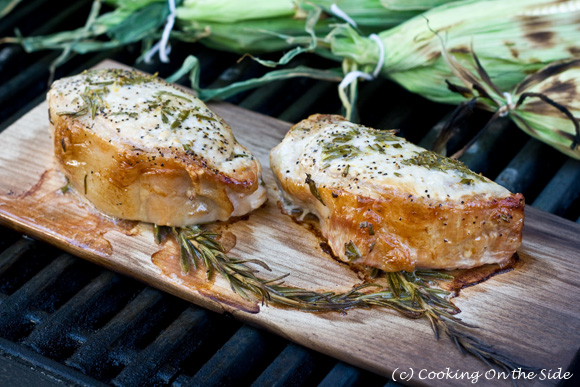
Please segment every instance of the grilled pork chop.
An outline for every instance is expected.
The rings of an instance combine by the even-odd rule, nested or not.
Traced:
[[[160,225],[179,226],[204,223],[243,215],[262,205],[266,199],[266,189],[260,185],[261,165],[247,149],[236,141],[229,126],[196,97],[156,77],[133,71],[107,69],[90,71],[54,82],[48,96],[50,127],[53,135],[56,158],[73,187],[105,214],[120,218],[150,222]]]
[[[282,142],[270,152],[271,164],[286,210],[298,208],[319,217],[322,233],[339,259],[354,264],[371,266],[387,271],[411,271],[416,268],[443,269],[469,268],[489,263],[506,263],[520,245],[524,216],[524,197],[520,194],[514,194],[486,178],[471,171],[458,161],[443,157],[412,144],[388,131],[376,130],[348,122],[343,117],[330,115],[314,115],[292,127]]]

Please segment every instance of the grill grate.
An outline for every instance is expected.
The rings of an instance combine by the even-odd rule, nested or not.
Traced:
[[[41,381],[48,385],[72,384],[129,386],[154,385],[180,386],[233,384],[262,386],[317,385],[323,386],[396,385],[391,381],[242,324],[227,315],[218,315],[124,277],[108,271],[8,229],[0,228],[0,366],[8,373],[0,377],[0,383],[10,385],[19,380]],[[523,192],[529,204],[580,223],[580,162],[567,158],[543,144],[528,137],[506,120],[496,122],[461,159],[473,169],[495,179],[513,191]],[[385,80],[360,86],[360,114],[366,125],[385,128],[400,127],[403,137],[428,147],[451,113],[452,107],[429,102]],[[42,100],[46,91],[50,64],[59,53],[25,54],[19,46],[0,46],[0,130],[5,128]],[[231,103],[293,123],[315,112],[338,113],[340,108],[334,84],[302,79],[278,82],[231,98]],[[202,63],[202,87],[216,87],[263,74],[267,70],[249,59],[236,64],[238,56],[184,43],[175,43],[171,64],[137,64],[141,70],[169,75],[187,54],[195,53]],[[21,5],[0,22],[0,36],[11,35],[14,27],[19,27],[24,35],[42,34],[81,26],[91,5],[89,0],[78,1],[63,10],[47,0],[35,0]],[[108,57],[130,65],[138,58],[140,46],[98,54],[77,56],[57,71],[56,77],[77,73]],[[489,119],[489,114],[477,112],[464,132],[453,139],[449,147],[457,149]],[[329,63],[321,59],[303,56],[292,63],[324,66]],[[30,367],[39,372],[29,374]]]

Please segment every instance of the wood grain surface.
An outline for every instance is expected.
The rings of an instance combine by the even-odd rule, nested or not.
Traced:
[[[135,278],[216,312],[229,312],[242,321],[267,329],[290,340],[358,366],[392,378],[394,371],[413,371],[413,377],[403,383],[415,385],[465,385],[471,382],[465,379],[428,379],[430,371],[481,373],[477,385],[508,385],[512,382],[486,378],[487,366],[472,357],[462,355],[446,337],[436,342],[428,322],[421,320],[410,320],[386,309],[351,310],[346,313],[308,313],[247,302],[234,294],[222,278],[208,282],[201,272],[184,275],[180,272],[176,248],[171,241],[160,247],[154,241],[151,225],[103,218],[74,193],[59,192],[65,182],[53,163],[52,145],[48,130],[47,105],[45,101],[25,115],[0,135],[0,221],[8,226],[50,243],[90,261]],[[520,260],[515,269],[463,290],[455,302],[462,310],[460,318],[478,327],[474,332],[478,337],[521,362],[547,370],[568,369],[580,346],[580,225],[527,207],[523,244],[518,252]],[[249,147],[262,163],[269,196],[267,204],[250,215],[248,219],[220,226],[220,230],[237,241],[229,254],[234,257],[262,259],[273,271],[260,273],[269,279],[288,272],[287,284],[317,290],[347,291],[360,281],[357,275],[322,251],[317,237],[278,210],[275,185],[269,166],[268,151],[283,138],[290,124],[224,103],[210,103],[209,107],[231,124],[238,141]],[[521,385],[556,385],[559,380],[540,380],[540,375],[528,383],[520,379]],[[105,62],[99,67],[121,67],[113,62]]]

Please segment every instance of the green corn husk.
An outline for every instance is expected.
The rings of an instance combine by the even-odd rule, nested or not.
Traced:
[[[496,0],[480,1],[469,0],[464,2],[452,3],[435,8],[392,29],[378,34],[385,47],[384,63],[381,69],[381,74],[395,81],[411,91],[438,102],[458,104],[462,101],[461,96],[449,91],[444,80],[456,80],[441,55],[442,44],[463,64],[471,64],[470,46],[474,49],[496,85],[502,89],[510,89],[530,74],[552,62],[580,54],[580,8],[576,2],[565,2],[550,0],[524,0],[516,1]],[[331,38],[331,50],[334,55],[346,58],[369,73],[378,63],[379,49],[376,42],[359,34],[350,27],[340,27]]]
[[[565,154],[576,159],[580,159],[580,94],[580,58],[570,59],[554,62],[526,78],[507,93],[492,82],[477,56],[473,54],[475,65],[475,71],[471,72],[461,65],[455,58],[444,51],[444,58],[454,73],[462,82],[463,86],[450,83],[448,88],[464,98],[475,99],[480,107],[495,112],[492,118],[483,131],[497,118],[507,116],[515,122],[518,127],[531,136],[555,148]],[[470,143],[453,157],[458,156],[472,144]],[[445,137],[447,133],[441,133],[439,137]]]
[[[229,0],[209,1],[185,0],[177,12],[180,29],[193,36],[198,36],[206,32],[200,42],[212,48],[243,54],[258,54],[285,50],[298,45],[308,46],[312,38],[304,32],[308,11],[315,7],[321,9],[324,13],[313,29],[318,37],[326,36],[337,22],[343,22],[340,18],[332,17],[331,5],[335,4],[356,23],[362,34],[367,34],[383,30],[397,25],[419,14],[425,10],[454,0],[417,0],[410,2],[403,0],[313,0],[296,4],[293,0],[272,0],[254,3],[252,7],[247,7],[245,2],[233,2]]]
[[[234,23],[247,20],[266,19],[275,19],[284,16],[293,16],[295,13],[295,7],[292,1],[284,0],[230,1],[232,0],[184,0],[177,10],[178,19],[183,20],[202,20],[223,23]]]
[[[114,48],[139,41],[157,33],[163,26],[169,13],[166,2],[162,0],[144,0],[123,2],[123,6],[99,16],[101,1],[97,0],[93,2],[91,13],[84,27],[69,31],[65,31],[45,36],[4,38],[4,42],[20,43],[27,52],[31,52],[49,49],[67,49],[80,54]],[[98,40],[102,36],[106,36],[108,40]]]
[[[218,23],[198,21],[179,22],[180,29],[184,32],[172,34],[177,38],[183,40],[198,41],[206,46],[214,49],[242,54],[260,54],[287,50],[297,46],[308,46],[312,38],[305,31],[305,20],[288,17],[280,17],[273,19],[261,19],[251,20],[235,23]],[[315,30],[317,35],[324,35],[330,32],[332,28],[328,20],[318,20]]]
[[[325,12],[313,28],[316,36],[323,36],[330,32],[333,24],[343,21],[331,13],[331,5],[335,3],[355,20],[362,33],[367,34],[394,26],[432,7],[453,0],[415,0],[408,4],[406,0],[313,0],[297,4],[292,0],[255,0],[249,3],[236,0],[176,0],[177,12],[176,25],[171,33],[172,38],[189,42],[199,41],[213,48],[244,54],[257,54],[287,50],[297,46],[310,46],[312,37],[305,29],[309,9],[316,7]],[[27,52],[31,52],[46,49],[61,49],[80,54],[114,48],[141,41],[145,42],[145,49],[160,38],[169,10],[167,0],[94,0],[92,8],[100,10],[101,2],[116,8],[112,11],[90,18],[84,28],[56,33],[48,36],[4,38],[3,42],[21,43]],[[10,2],[3,8],[0,0],[0,11],[9,12],[14,1]]]
[[[0,19],[2,18],[12,11],[22,0],[0,0]]]
[[[177,11],[178,17],[184,24],[188,22],[233,24],[243,22],[259,20],[272,20],[274,28],[277,21],[281,18],[304,19],[304,10],[308,10],[311,6],[319,7],[330,16],[332,15],[331,7],[334,4],[357,23],[357,26],[367,33],[378,31],[397,25],[413,17],[426,10],[455,0],[317,0],[299,1],[289,0],[267,0],[248,2],[244,2],[228,0],[185,0]]]

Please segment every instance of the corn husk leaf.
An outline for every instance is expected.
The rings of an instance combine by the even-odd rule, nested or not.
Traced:
[[[407,10],[424,11],[444,4],[449,2],[449,0],[391,0],[381,0],[380,2],[383,7],[387,9],[396,10]]]
[[[177,0],[177,25],[172,34],[172,38],[192,42],[199,41],[212,48],[244,54],[256,54],[286,50],[298,46],[309,46],[311,37],[305,29],[308,12],[314,7],[324,11],[325,15],[316,25],[315,31],[317,36],[323,36],[332,30],[331,24],[343,21],[334,16],[329,7],[335,3],[354,19],[364,33],[382,30],[398,24],[418,14],[420,9],[409,10],[404,7],[385,8],[379,0],[316,0],[296,3],[292,0],[256,0],[248,3],[235,0],[189,0],[183,1]],[[81,54],[118,47],[148,39],[159,39],[170,9],[166,0],[106,0],[115,10],[99,15],[88,27],[44,36],[7,38],[2,41],[21,43],[28,52],[49,49],[65,49]],[[16,2],[7,0],[3,8],[0,0],[0,12],[9,12]],[[451,0],[423,1],[424,5],[446,2]],[[395,4],[404,4],[406,0],[391,0]],[[94,4],[100,4],[101,0],[95,0]]]
[[[226,24],[220,23],[194,21],[184,22],[178,21],[180,28],[183,32],[177,34],[173,33],[172,36],[185,41],[199,41],[208,47],[219,50],[243,54],[249,53],[253,55],[286,50],[298,46],[308,45],[312,38],[305,31],[305,20],[282,17],[274,19],[258,20],[253,20],[237,23],[230,23]],[[319,22],[316,27],[317,34],[326,34],[333,29],[325,22]],[[204,31],[209,32],[201,39],[197,38],[199,34]]]
[[[520,128],[533,137],[550,145],[573,158],[580,159],[580,151],[579,144],[580,136],[577,125],[580,118],[580,59],[572,59],[551,64],[537,73],[526,78],[515,90],[513,94],[517,101],[528,92],[547,96],[551,100],[566,108],[576,120],[575,126],[571,119],[559,109],[553,105],[539,98],[530,97],[525,99],[509,112],[509,115]]]
[[[482,63],[497,86],[504,90],[509,90],[524,79],[529,74],[535,72],[554,61],[568,58],[573,54],[580,54],[580,31],[578,27],[580,8],[576,2],[564,2],[549,0],[532,0],[512,1],[498,0],[480,1],[471,0],[451,3],[435,8],[392,29],[378,34],[385,48],[384,63],[380,72],[410,90],[434,101],[457,104],[463,100],[461,96],[448,90],[444,80],[457,81],[441,56],[441,39],[449,52],[463,65],[473,64],[470,47],[474,47]],[[365,71],[370,72],[378,62],[379,48],[375,42],[359,34],[349,26],[341,26],[331,37],[331,49],[335,55],[347,58],[359,64]]]
[[[333,25],[343,21],[333,13],[331,7],[334,3],[354,21],[364,34],[380,31],[399,24],[419,14],[421,10],[416,9],[410,10],[403,7],[388,9],[378,0],[318,0],[294,2],[290,0],[282,0],[255,2],[250,13],[246,8],[246,2],[221,1],[186,1],[178,10],[178,24],[183,31],[194,36],[202,31],[211,31],[199,41],[211,48],[243,54],[259,54],[286,50],[298,46],[302,47],[309,46],[312,41],[312,34],[307,31],[310,12],[315,9],[324,11],[324,16],[312,27],[316,36],[321,37],[332,31]],[[215,9],[225,7],[227,3],[227,14],[222,15]],[[406,0],[393,0],[392,2],[399,5],[404,4]],[[439,4],[452,0],[438,0],[431,2]]]
[[[160,29],[164,24],[169,12],[166,2],[162,2],[151,0],[142,0],[139,7],[119,8],[111,12],[99,16],[91,14],[84,27],[69,31],[65,31],[49,35],[28,37],[18,36],[11,41],[20,43],[27,52],[31,52],[48,49],[63,49],[82,54],[114,48],[140,41]],[[93,5],[93,10],[101,3],[95,1]],[[106,36],[109,40],[97,40],[102,36]]]
[[[310,36],[310,41],[307,46],[298,46],[293,48],[287,52],[277,61],[267,60],[263,60],[259,58],[253,58],[261,64],[268,67],[274,67],[287,64],[294,58],[302,53],[313,52],[317,47],[317,38],[315,28],[321,16],[321,9],[317,7],[313,7],[308,13],[304,30]]]
[[[338,69],[330,69],[324,70],[311,68],[304,66],[298,66],[294,68],[270,71],[260,78],[255,78],[244,81],[234,83],[225,87],[212,89],[204,89],[199,86],[200,70],[200,61],[194,56],[190,55],[185,60],[182,66],[173,74],[167,78],[167,82],[174,82],[189,74],[190,82],[193,88],[201,99],[207,100],[212,99],[226,99],[238,93],[255,88],[274,81],[291,79],[298,77],[303,77],[334,82],[339,82],[342,78],[342,72]]]
[[[293,1],[283,0],[265,0],[249,1],[215,0],[208,1],[192,0],[185,0],[177,10],[177,17],[182,20],[193,20],[223,23],[236,23],[249,20],[264,19],[275,19],[283,16],[292,17],[296,11]]]
[[[519,84],[508,92],[501,90],[491,79],[482,65],[477,55],[473,54],[474,67],[472,71],[464,67],[451,55],[443,48],[444,58],[455,75],[463,82],[463,86],[449,83],[449,88],[465,98],[470,98],[480,106],[495,113],[490,122],[501,117],[508,116],[515,122],[518,127],[531,136],[543,142],[576,159],[580,159],[580,125],[578,121],[580,117],[580,58],[557,61],[528,76]],[[458,157],[472,142],[453,156]],[[440,137],[447,135],[442,131]],[[488,127],[489,122],[484,129]]]
[[[332,14],[331,7],[334,3],[346,14],[356,22],[358,27],[362,29],[367,34],[373,32],[377,32],[397,25],[417,15],[426,10],[454,0],[366,0],[362,1],[350,0],[316,0],[308,2],[323,8],[328,14]]]
[[[22,0],[0,0],[0,19],[2,18],[12,11]]]

